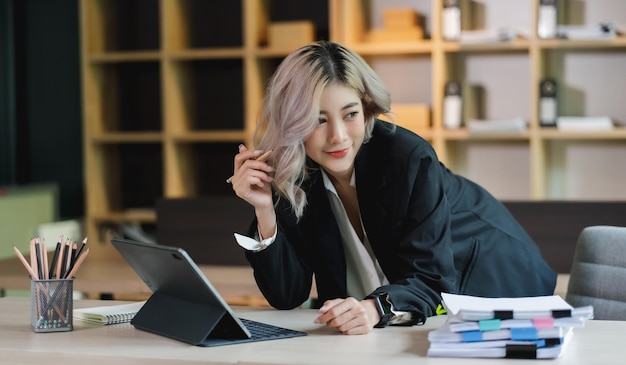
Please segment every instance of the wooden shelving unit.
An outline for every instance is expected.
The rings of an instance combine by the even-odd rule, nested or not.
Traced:
[[[289,1],[246,0],[221,2],[194,0],[81,0],[81,15],[86,211],[86,229],[96,257],[109,258],[118,256],[104,241],[103,226],[123,222],[155,223],[153,207],[157,198],[233,194],[224,180],[232,171],[232,158],[239,142],[252,146],[252,136],[267,79],[292,48],[268,48],[266,36],[268,23],[280,20],[313,20],[318,38],[331,39],[350,46],[366,58],[390,88],[394,102],[430,104],[431,111],[430,128],[415,131],[431,141],[442,161],[454,170],[475,179],[504,198],[539,199],[579,198],[578,193],[558,190],[570,177],[555,177],[555,172],[571,166],[569,161],[559,161],[571,144],[582,143],[616,147],[616,160],[626,157],[626,128],[620,127],[611,132],[577,133],[539,127],[539,81],[547,75],[567,86],[571,81],[564,68],[570,54],[610,54],[626,60],[626,37],[603,41],[572,41],[536,37],[538,0],[479,0],[482,9],[501,8],[506,1],[513,11],[522,10],[519,17],[531,36],[510,42],[466,45],[444,40],[441,35],[442,0],[410,0],[389,2],[380,0],[333,0],[302,3],[296,7]],[[528,130],[522,133],[473,134],[464,128],[449,131],[443,127],[443,88],[448,79],[482,84],[490,94],[486,118],[503,118],[502,109],[528,119]],[[413,42],[368,43],[364,40],[366,32],[379,26],[380,10],[390,6],[415,8],[424,22],[427,38]],[[560,8],[564,24],[579,19],[580,4],[563,0]],[[597,70],[616,74],[616,92],[624,94],[626,64],[614,70]],[[560,110],[575,111],[572,91],[559,97]],[[607,114],[626,125],[626,110],[613,107]],[[626,25],[626,2],[619,11],[610,13]],[[626,183],[626,173],[622,172],[613,177]],[[586,3],[594,10],[604,0]],[[626,198],[625,192],[616,191],[615,199]],[[489,25],[490,11],[484,11],[485,24]],[[479,162],[485,155],[494,157],[485,164]],[[495,61],[497,67],[483,71]],[[304,6],[300,14],[291,11]]]

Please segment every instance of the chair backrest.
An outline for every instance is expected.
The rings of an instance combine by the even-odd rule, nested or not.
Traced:
[[[575,307],[593,305],[595,319],[616,320],[626,320],[626,227],[606,226],[591,226],[583,229],[577,241],[566,297],[566,301]]]

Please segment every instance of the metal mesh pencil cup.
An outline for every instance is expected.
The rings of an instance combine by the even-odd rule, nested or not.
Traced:
[[[48,280],[31,280],[31,324],[34,332],[50,332],[71,331],[73,328],[73,279],[52,279]]]

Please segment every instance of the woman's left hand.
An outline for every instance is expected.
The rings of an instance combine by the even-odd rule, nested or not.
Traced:
[[[370,332],[375,324],[379,322],[379,315],[373,299],[368,299],[360,301],[352,297],[344,299],[339,299],[327,300],[319,310],[321,314],[316,318],[315,323],[324,324],[331,328],[336,328],[344,334],[350,335],[359,334],[366,334]]]

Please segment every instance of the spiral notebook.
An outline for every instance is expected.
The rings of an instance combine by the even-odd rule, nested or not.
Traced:
[[[137,312],[141,309],[145,302],[145,301],[131,303],[107,306],[90,307],[86,308],[74,309],[73,314],[74,319],[96,324],[107,325],[131,322]]]

